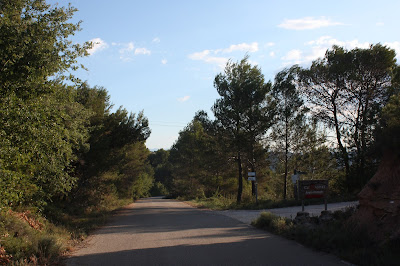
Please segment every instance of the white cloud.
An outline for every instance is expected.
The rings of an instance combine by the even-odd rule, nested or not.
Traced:
[[[291,61],[295,62],[295,64],[299,63],[301,61],[303,52],[297,49],[295,49],[290,51],[289,51],[285,56],[281,58],[282,60],[287,61]]]
[[[132,51],[134,51],[135,46],[133,42],[128,42],[130,43],[121,44],[117,44],[115,45],[122,46],[124,47],[119,50],[120,55],[120,59],[124,61],[131,61],[132,59]]]
[[[134,42],[131,42],[127,43],[113,43],[113,45],[118,46],[122,46],[122,47],[119,51],[120,55],[120,59],[124,61],[131,61],[133,58],[133,56],[140,55],[150,55],[151,53],[151,51],[146,48],[136,48]]]
[[[344,25],[342,23],[331,21],[331,20],[324,17],[321,17],[318,19],[311,17],[304,17],[306,18],[296,19],[285,19],[283,23],[282,23],[277,26],[285,29],[296,30],[309,30],[314,29],[331,26],[342,25]]]
[[[341,41],[331,37],[332,36],[323,36],[318,39],[307,43],[305,44],[315,47],[319,47],[326,48],[325,50],[332,47],[334,45],[342,46],[348,49],[361,48],[367,48],[371,45],[367,42],[361,43],[356,39],[348,41]]]
[[[229,48],[223,49],[219,49],[215,51],[216,54],[220,52],[225,53],[231,53],[235,51],[241,51],[252,52],[256,52],[259,50],[257,41],[250,44],[246,43],[244,43],[233,45],[232,44]]]
[[[100,38],[95,38],[89,41],[92,42],[93,45],[91,49],[88,49],[89,54],[91,54],[91,55],[97,52],[105,49],[109,47],[109,46],[105,41]]]
[[[166,65],[168,61],[166,59],[162,59],[161,62],[163,65]]]
[[[384,43],[384,45],[389,47],[395,50],[396,52],[396,58],[399,62],[400,60],[400,42],[396,41],[397,42],[388,42]]]
[[[188,57],[193,60],[198,60],[203,61],[208,63],[217,64],[219,67],[224,68],[228,59],[228,58],[221,57],[217,57],[212,55],[213,54],[211,50],[205,50],[201,52],[197,52],[189,55]]]
[[[377,26],[381,27],[385,25],[384,24],[383,22],[377,22],[376,25]]]
[[[275,57],[275,53],[276,52],[272,51],[269,53],[270,57]]]
[[[324,57],[327,50],[332,48],[333,45],[341,46],[347,49],[362,48],[368,48],[370,44],[368,42],[360,43],[357,39],[348,41],[341,41],[331,37],[332,36],[323,36],[315,40],[305,43],[306,47],[304,51],[298,49],[294,49],[290,51],[284,56],[281,58],[284,62],[284,66],[295,64],[309,64],[314,60]]]
[[[134,54],[137,55],[150,55],[151,53],[151,51],[145,48],[136,48]]]
[[[160,43],[161,42],[160,38],[156,37],[151,41],[154,43]]]
[[[225,57],[218,56],[218,54],[221,54],[232,53],[236,51],[247,52],[256,52],[259,50],[259,46],[257,42],[252,42],[254,43],[248,43],[234,44],[229,46],[228,48],[212,50],[204,50],[200,52],[196,52],[188,55],[189,58],[193,60],[197,60],[204,61],[204,62],[218,65],[219,67],[223,69],[229,59]]]
[[[190,96],[186,96],[176,99],[180,102],[185,102],[190,99]]]
[[[128,44],[124,44],[124,48],[123,48],[119,50],[120,54],[128,53],[134,50],[134,46],[135,47],[133,42],[129,42]]]
[[[256,61],[250,60],[248,60],[248,63],[253,66],[257,66],[260,64]]]

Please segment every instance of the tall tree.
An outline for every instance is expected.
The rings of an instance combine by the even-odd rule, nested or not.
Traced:
[[[172,147],[170,153],[170,161],[172,165],[172,171],[174,186],[174,194],[179,195],[183,195],[191,197],[201,197],[208,188],[205,186],[206,180],[209,176],[206,153],[207,154],[211,147],[211,138],[204,129],[201,123],[194,119],[184,130],[179,133],[179,137],[175,144]]]
[[[241,202],[243,187],[243,157],[244,153],[251,154],[254,149],[255,143],[260,140],[272,123],[272,112],[271,103],[267,97],[267,93],[270,91],[271,83],[265,83],[264,77],[259,68],[248,63],[248,55],[243,59],[236,63],[229,61],[226,66],[224,72],[217,75],[214,81],[214,86],[221,98],[217,99],[212,109],[216,118],[216,122],[225,137],[225,143],[235,152],[238,169],[238,179],[237,202]],[[251,161],[253,156],[250,155]]]
[[[315,117],[326,124],[330,128],[335,130],[338,147],[345,170],[346,182],[349,183],[350,179],[350,165],[348,151],[343,141],[343,133],[345,130],[345,126],[342,107],[345,106],[344,87],[350,73],[348,68],[351,64],[351,60],[348,56],[343,48],[335,46],[332,49],[327,51],[324,58],[314,61],[309,69],[302,71],[302,77],[301,82],[302,90],[313,108],[310,109]]]
[[[361,187],[368,181],[371,176],[367,174],[367,169],[370,165],[372,160],[368,160],[368,153],[375,139],[374,138],[373,132],[377,125],[382,108],[386,105],[394,91],[392,87],[392,81],[393,73],[396,67],[395,51],[379,44],[371,45],[369,49],[356,49],[349,51],[353,60],[353,73],[354,85],[348,88],[349,92],[348,99],[351,115],[346,116],[348,122],[352,127],[352,143],[355,148],[356,154],[354,159],[355,171],[358,184],[354,185]],[[370,169],[372,173],[376,169]]]
[[[284,69],[275,76],[275,81],[272,90],[272,94],[276,103],[276,108],[277,116],[270,135],[278,151],[283,151],[284,159],[283,157],[284,165],[284,188],[283,193],[284,199],[286,199],[287,191],[288,166],[290,154],[296,151],[293,150],[296,139],[299,139],[307,110],[304,105],[303,99],[301,97],[296,85],[297,79],[297,75],[299,70],[298,66],[294,66],[289,69]]]
[[[392,93],[392,73],[396,68],[394,51],[384,46],[378,44],[366,49],[355,49],[348,51],[341,47],[334,46],[331,50],[327,51],[324,58],[314,61],[310,68],[302,72],[302,88],[309,102],[313,107],[313,114],[335,130],[337,143],[346,174],[346,181],[348,190],[358,189],[365,180],[366,152],[373,140],[372,133],[377,124],[377,117]],[[350,161],[355,162],[357,170],[355,172],[358,177],[354,178],[351,173]],[[348,153],[355,149],[356,158],[352,158]]]
[[[77,100],[89,110],[92,114],[90,121],[90,139],[89,137],[90,150],[83,154],[79,168],[80,179],[73,193],[79,197],[83,197],[82,201],[84,201],[86,193],[90,195],[92,191],[105,182],[101,177],[103,173],[108,172],[117,175],[119,179],[123,179],[131,182],[140,171],[136,169],[130,173],[136,174],[123,174],[127,171],[118,168],[121,164],[130,165],[126,158],[132,158],[132,163],[137,169],[141,167],[147,159],[148,151],[144,149],[144,141],[150,136],[150,130],[148,126],[148,120],[141,111],[138,115],[131,113],[121,107],[114,112],[110,111],[109,95],[105,89],[101,87],[90,88],[88,84],[84,83],[77,89]],[[142,157],[142,159],[137,158],[133,158],[132,154]],[[129,191],[121,194],[125,195],[129,195]],[[126,185],[125,188],[129,190],[130,185]],[[120,185],[117,189],[124,187]]]

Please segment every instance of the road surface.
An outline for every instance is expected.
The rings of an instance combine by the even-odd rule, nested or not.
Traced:
[[[334,256],[313,251],[296,243],[254,228],[240,221],[213,211],[196,209],[182,202],[158,198],[149,198],[138,201],[122,210],[116,215],[108,225],[103,227],[87,240],[84,247],[75,251],[66,262],[67,265],[343,265],[344,263]]]

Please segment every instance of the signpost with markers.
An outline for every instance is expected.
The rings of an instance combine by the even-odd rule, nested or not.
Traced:
[[[255,194],[256,200],[256,204],[258,204],[258,191],[256,179],[256,172],[248,172],[248,181],[252,181],[250,182],[254,183],[255,187]]]

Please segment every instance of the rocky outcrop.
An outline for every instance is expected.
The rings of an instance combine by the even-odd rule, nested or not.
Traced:
[[[386,152],[381,162],[377,172],[358,195],[360,204],[358,209],[353,218],[364,227],[367,228],[371,238],[379,242],[394,239],[400,240],[400,153]]]

